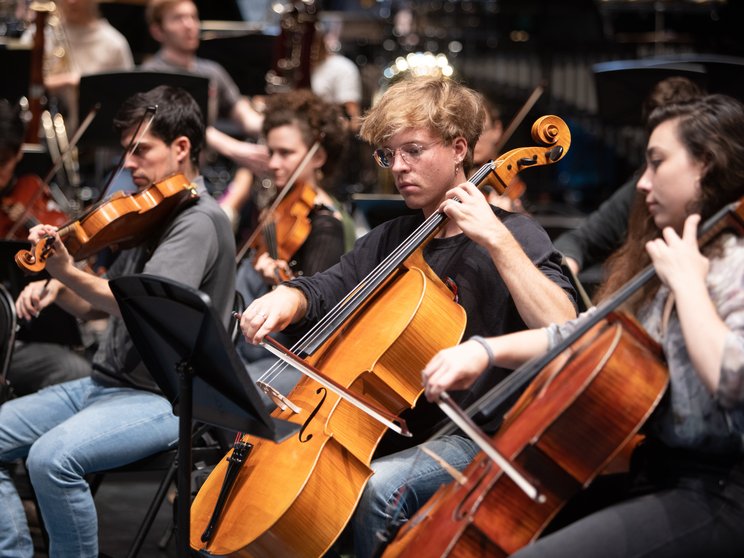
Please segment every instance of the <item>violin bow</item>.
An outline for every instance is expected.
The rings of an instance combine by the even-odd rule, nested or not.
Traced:
[[[16,221],[6,235],[6,238],[11,238],[29,216],[32,206],[41,195],[44,187],[48,187],[52,178],[59,170],[64,162],[66,157],[74,150],[78,142],[97,114],[100,108],[100,103],[96,103],[91,109],[70,140],[66,148],[56,156],[51,167],[43,179],[41,187],[36,191],[29,201],[22,215]]]
[[[136,128],[134,133],[128,145],[123,152],[119,161],[104,186],[99,192],[93,204],[100,202],[105,196],[112,184],[122,171],[127,159],[136,149],[144,136],[148,131],[157,113],[157,105],[151,105],[146,108],[144,113]]]
[[[262,233],[265,225],[271,217],[279,204],[291,190],[295,183],[299,175],[321,146],[320,142],[322,138],[322,133],[298,164],[289,178],[286,185],[277,195],[268,209],[265,216],[257,226],[249,237],[244,243],[236,255],[236,264],[240,263],[258,235]]]
[[[546,86],[545,82],[542,82],[537,85],[525,102],[510,122],[494,148],[494,152],[498,155],[504,147],[518,127],[542,95]]]

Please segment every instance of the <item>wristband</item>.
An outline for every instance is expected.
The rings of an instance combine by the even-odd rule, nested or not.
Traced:
[[[483,347],[487,354],[488,358],[488,366],[495,366],[495,356],[493,351],[491,347],[487,341],[483,337],[478,335],[474,335],[467,340],[474,341]]]

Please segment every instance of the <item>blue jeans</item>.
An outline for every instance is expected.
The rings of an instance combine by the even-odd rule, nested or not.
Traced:
[[[176,445],[178,437],[178,418],[173,415],[170,402],[156,394],[130,388],[102,386],[88,377],[52,386],[30,395],[7,402],[0,407],[0,462],[7,463],[24,458],[50,540],[50,557],[98,557],[96,508],[85,475],[127,464]],[[0,467],[0,557],[33,557],[33,547],[23,507],[6,467]]]
[[[452,481],[452,477],[435,461],[417,447],[412,448],[372,461],[374,473],[366,486],[353,518],[353,533],[356,558],[369,558],[375,554],[382,540],[381,536],[393,522],[403,522],[407,520],[432,497],[439,487]],[[447,436],[442,438],[425,442],[425,446],[461,472],[473,459],[478,451],[477,445],[468,438],[457,436]]]

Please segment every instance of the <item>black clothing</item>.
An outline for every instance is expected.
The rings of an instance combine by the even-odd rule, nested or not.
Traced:
[[[323,206],[314,206],[309,215],[311,231],[304,243],[295,254],[294,258],[295,262],[291,266],[295,274],[308,276],[328,268],[338,262],[344,251],[344,233],[342,221],[333,216],[332,210]]]
[[[562,234],[555,240],[555,247],[566,256],[575,260],[581,269],[585,269],[595,264],[601,264],[625,242],[629,215],[632,203],[635,197],[637,177],[633,178],[624,184],[594,212],[588,216],[586,220],[580,227]]]
[[[451,280],[456,287],[459,304],[463,306],[467,315],[467,324],[464,335],[465,340],[472,335],[495,336],[526,329],[508,290],[487,251],[462,234],[451,237],[431,240],[424,250],[424,257],[431,268],[445,281]],[[309,303],[304,320],[291,328],[305,328],[325,316],[338,301],[365,277],[423,222],[423,214],[395,218],[377,227],[357,241],[352,251],[343,256],[337,265],[312,277],[298,278],[286,284],[303,291]],[[568,279],[563,275],[560,265],[561,256],[553,247],[546,232],[530,217],[493,208],[495,212],[518,241],[527,255],[546,276],[560,286],[574,302],[575,293]],[[406,438],[405,447],[409,447],[429,436],[432,428],[442,416],[438,408],[421,398],[414,409],[404,415],[415,438]],[[493,368],[481,376],[469,391],[450,393],[458,403],[465,406],[484,394],[504,377],[505,371]]]

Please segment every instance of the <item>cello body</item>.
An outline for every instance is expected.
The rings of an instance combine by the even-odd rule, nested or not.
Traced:
[[[465,471],[462,485],[454,482],[440,488],[424,507],[405,524],[383,554],[383,558],[431,556],[454,557],[505,557],[515,552],[536,538],[569,498],[586,487],[634,437],[660,400],[668,383],[668,376],[660,348],[633,319],[621,314],[610,314],[543,369],[508,413],[502,426],[493,438],[493,445],[531,480],[545,498],[544,502],[533,501],[482,451]]]
[[[288,397],[303,409],[300,414],[277,410],[271,416],[303,424],[298,434],[280,444],[248,436],[244,437],[253,447],[228,499],[226,508],[209,542],[205,544],[201,538],[215,505],[227,464],[225,460],[215,469],[197,495],[191,509],[191,547],[216,556],[276,557],[280,556],[319,557],[332,545],[350,518],[372,471],[369,466],[376,446],[388,428],[305,376]],[[422,260],[390,280],[396,287],[383,289],[334,336],[307,360],[350,390],[396,413],[413,406],[422,392],[420,370],[439,349],[458,343],[465,326],[465,311],[454,302],[452,293]],[[419,259],[416,252],[409,261]]]

